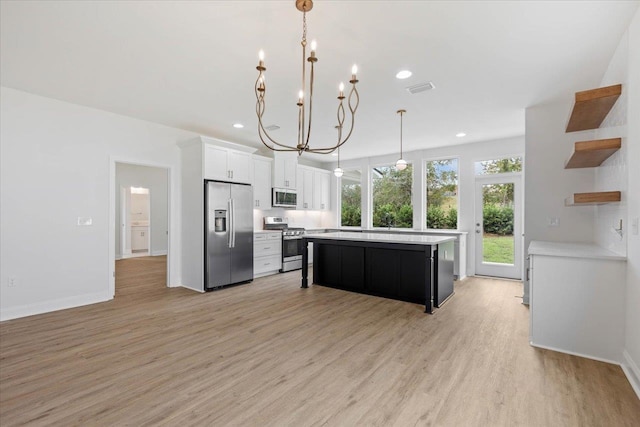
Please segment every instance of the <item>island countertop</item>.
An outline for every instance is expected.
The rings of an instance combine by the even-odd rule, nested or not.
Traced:
[[[306,238],[326,240],[339,240],[365,242],[388,243],[408,244],[419,245],[435,245],[446,242],[456,240],[455,236],[414,235],[406,234],[369,233],[366,232],[332,232],[328,233],[320,233],[316,234],[310,233],[302,236]]]

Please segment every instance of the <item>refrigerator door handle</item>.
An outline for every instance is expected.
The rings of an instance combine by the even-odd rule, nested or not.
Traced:
[[[232,205],[233,209],[232,213],[233,217],[233,246],[235,249],[236,243],[236,217],[235,204],[235,200],[232,199]]]
[[[233,207],[232,203],[232,199],[229,199],[228,202],[228,210],[227,210],[229,218],[228,219],[228,228],[227,232],[228,236],[228,248],[232,248],[233,243],[232,238],[233,240],[233,230],[234,226],[233,221],[233,216],[232,211]]]

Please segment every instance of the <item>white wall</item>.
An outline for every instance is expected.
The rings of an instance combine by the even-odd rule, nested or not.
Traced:
[[[628,55],[628,38],[626,32],[620,42],[599,85],[601,87],[623,83],[623,92],[599,128],[594,132],[597,139],[622,137],[622,145],[620,150],[615,153],[599,167],[595,169],[595,191],[613,191],[617,190],[622,192],[622,202],[596,206],[595,234],[594,239],[597,244],[622,256],[626,256],[627,236],[626,231],[621,237],[615,230],[623,220],[623,230],[628,229],[627,218],[627,188],[628,166],[627,147],[628,143],[627,134],[628,89],[627,85]]]
[[[180,254],[180,197],[179,188],[180,154],[175,142],[192,138],[198,135],[163,126],[2,87],[0,93],[1,207],[0,272],[0,320],[106,300],[112,297],[109,286],[113,271],[108,258],[113,255],[109,246],[114,230],[109,221],[110,188],[115,186],[110,177],[113,159],[135,163],[170,167],[172,204],[170,229],[171,253]],[[180,285],[180,270],[179,255],[170,259],[170,285]],[[92,226],[77,226],[77,217],[92,217]],[[7,286],[11,277],[16,279],[13,287]]]
[[[167,255],[168,245],[168,173],[166,168],[150,167],[124,163],[116,163],[116,207],[115,254],[116,258],[121,258],[120,231],[119,223],[121,225],[119,187],[141,187],[150,189],[151,218],[149,218],[151,227],[151,255]]]
[[[475,275],[475,215],[474,208],[475,180],[474,163],[478,161],[515,156],[522,156],[524,152],[524,136],[497,140],[429,149],[404,153],[405,160],[413,165],[413,183],[412,192],[414,211],[414,229],[422,230],[426,229],[426,221],[425,180],[424,161],[451,158],[459,158],[459,173],[458,177],[459,187],[459,230],[468,232],[467,251],[467,275]],[[368,196],[371,179],[370,170],[374,166],[395,164],[398,155],[391,155],[341,161],[341,167],[346,170],[351,169],[361,169],[363,178],[361,182],[363,206],[362,211],[363,225],[367,228],[372,227],[370,215],[371,208]],[[332,202],[333,206],[338,206],[339,191],[333,191]]]
[[[594,191],[595,181],[594,170],[590,168],[584,169],[564,169],[564,164],[570,156],[575,141],[594,139],[593,131],[565,133],[566,124],[572,107],[571,98],[573,94],[566,94],[567,101],[558,103],[533,106],[526,109],[525,118],[526,137],[525,162],[525,258],[529,244],[533,240],[564,242],[594,242],[594,228],[595,208],[591,206],[569,207],[564,206],[564,199],[574,193]],[[529,285],[525,280],[524,302],[529,303]],[[558,218],[559,222],[558,226],[552,226],[548,223],[551,218]]]
[[[640,11],[635,14],[627,33],[628,57],[628,77],[626,91],[628,96],[627,103],[627,157],[630,161],[628,168],[628,186],[626,194],[627,206],[627,230],[631,230],[631,220],[640,220]],[[627,247],[627,276],[625,344],[623,352],[623,365],[627,374],[634,382],[636,392],[640,398],[640,234],[628,234]]]

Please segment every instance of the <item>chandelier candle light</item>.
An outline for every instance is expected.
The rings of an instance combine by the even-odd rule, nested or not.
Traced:
[[[400,114],[400,125],[401,123],[400,130],[400,157],[396,163],[396,169],[400,171],[404,170],[407,166],[407,162],[403,159],[402,144],[402,132],[403,124],[402,122],[403,116],[406,112],[406,110],[402,109],[397,111],[398,114]]]
[[[347,142],[353,131],[355,116],[359,103],[359,95],[356,88],[357,78],[357,65],[352,66],[351,87],[347,104],[351,117],[351,122],[349,130],[343,140],[343,127],[346,116],[344,104],[344,84],[340,83],[337,97],[339,101],[337,115],[338,142],[334,146],[312,148],[309,143],[311,131],[314,77],[314,65],[318,60],[316,53],[317,46],[315,40],[312,41],[310,55],[306,60],[310,65],[309,91],[307,96],[306,88],[307,84],[306,79],[307,64],[305,62],[307,42],[306,35],[307,30],[306,19],[306,13],[313,8],[313,0],[296,0],[296,8],[303,13],[302,56],[302,88],[299,93],[297,102],[298,110],[298,133],[296,145],[289,145],[277,142],[266,131],[263,124],[263,117],[265,109],[265,100],[266,92],[264,51],[260,50],[259,55],[259,63],[256,69],[260,72],[255,84],[256,106],[256,111],[258,119],[258,132],[261,142],[268,148],[274,151],[296,151],[300,155],[304,152],[323,154],[330,154]]]

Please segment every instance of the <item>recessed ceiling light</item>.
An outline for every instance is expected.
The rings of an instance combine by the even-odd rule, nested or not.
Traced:
[[[235,128],[239,128],[238,129],[244,128],[244,125],[240,123],[237,123],[233,124],[234,129]]]
[[[396,78],[399,79],[404,79],[409,78],[412,74],[412,72],[408,70],[401,70],[396,74]]]
[[[335,157],[336,156],[338,156],[338,152],[336,151],[330,154]]]
[[[466,136],[466,133],[462,132],[459,133],[458,134],[457,132],[456,137],[461,138]]]

